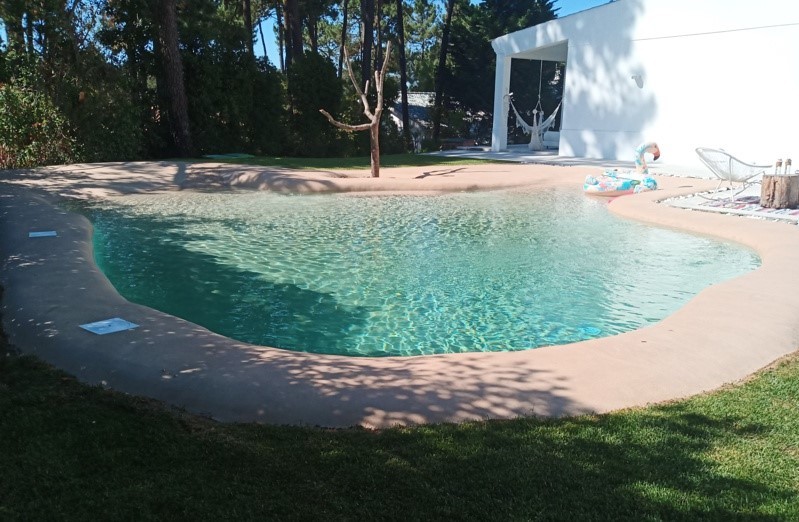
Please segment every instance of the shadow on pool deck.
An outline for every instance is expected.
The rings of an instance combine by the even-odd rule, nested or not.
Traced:
[[[123,300],[92,261],[91,223],[54,205],[52,194],[86,197],[159,190],[177,190],[173,182],[181,168],[162,164],[128,164],[118,167],[75,166],[21,176],[4,172],[0,202],[0,244],[2,248],[3,322],[10,339],[22,352],[35,354],[87,382],[156,398],[225,421],[254,421],[284,424],[385,427],[390,425],[538,415],[553,416],[595,411],[600,412],[691,395],[746,376],[799,347],[799,274],[799,230],[794,226],[684,211],[653,203],[657,198],[704,189],[703,182],[663,179],[666,190],[615,199],[608,208],[619,214],[693,232],[718,236],[757,248],[764,265],[755,272],[706,289],[681,310],[656,325],[623,335],[562,346],[517,352],[457,354],[408,358],[353,358],[290,352],[233,341],[178,318]],[[499,166],[483,165],[449,176],[414,180],[424,169],[388,171],[385,179],[325,179],[340,190],[466,189],[470,187],[578,187],[586,171],[559,167]],[[117,316],[141,325],[138,329],[98,337],[83,330],[77,325]],[[297,174],[299,183],[316,188],[317,173]],[[30,230],[57,230],[58,237],[27,238]]]
[[[0,181],[40,188],[64,197],[85,198],[158,191],[189,190],[225,190],[233,188],[250,188],[283,192],[312,192],[333,191],[337,185],[331,181],[342,176],[334,171],[313,171],[310,177],[307,172],[284,168],[212,163],[174,162],[136,162],[93,164],[60,165],[27,170],[7,171],[0,173]]]
[[[576,404],[558,392],[565,386],[556,380],[542,390],[548,372],[522,365],[506,368],[485,380],[484,369],[475,363],[484,357],[479,354],[461,354],[455,364],[437,356],[375,359],[317,355],[265,348],[232,341],[188,322],[123,300],[91,261],[90,225],[85,219],[50,205],[45,197],[35,197],[16,187],[1,197],[3,224],[2,237],[5,253],[9,253],[4,266],[4,320],[13,343],[88,382],[109,386],[129,393],[146,395],[222,420],[253,420],[283,424],[318,424],[328,426],[411,424],[437,419],[457,421],[533,414],[556,415],[575,411]],[[141,326],[137,329],[99,337],[79,329],[78,325],[118,315]],[[28,229],[58,229],[58,237],[29,239]]]

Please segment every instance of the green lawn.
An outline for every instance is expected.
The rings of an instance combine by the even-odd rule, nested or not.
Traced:
[[[167,410],[156,403],[86,386],[28,356],[0,355],[0,520],[431,520],[780,520],[799,521],[799,357],[792,357],[748,382],[708,395],[667,405],[604,415],[558,420],[525,419],[372,431],[220,424]]]
[[[220,161],[231,163],[292,168],[297,169],[370,169],[370,160],[369,156],[345,158],[311,158],[289,157],[272,157],[260,156],[252,158],[231,158],[222,160],[218,159],[199,158],[194,160],[211,162]],[[381,154],[381,167],[405,167],[443,165],[464,165],[490,163],[497,163],[496,160],[485,160],[461,158],[452,158],[420,154]]]
[[[32,357],[17,355],[0,334],[0,521],[29,520],[493,520],[644,521],[667,520],[799,520],[799,355],[794,355],[744,383],[714,393],[664,405],[604,415],[557,420],[528,419],[403,428],[377,431],[220,424],[171,410],[155,402],[84,385]],[[258,157],[228,162],[307,169],[369,168],[369,158],[278,158]],[[476,164],[482,161],[405,154],[381,156],[384,167],[401,166]]]

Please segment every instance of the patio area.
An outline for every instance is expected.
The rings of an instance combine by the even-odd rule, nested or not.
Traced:
[[[760,184],[748,188],[734,198],[730,198],[733,191],[723,190],[714,193],[696,194],[668,199],[663,202],[675,207],[705,212],[710,212],[789,222],[790,223],[799,224],[799,208],[778,209],[766,208],[760,205]]]
[[[664,199],[662,202],[674,207],[698,211],[735,215],[780,221],[799,224],[799,208],[789,209],[773,209],[760,206],[760,184],[756,184],[737,195],[734,200],[730,197],[734,192],[724,188],[717,192],[705,192]],[[509,146],[507,150],[498,152],[491,151],[489,147],[463,147],[456,149],[431,153],[429,155],[457,158],[469,158],[511,162],[523,164],[571,167],[575,166],[627,170],[635,170],[634,161],[623,161],[561,156],[555,150],[539,151],[530,151],[525,144]],[[660,161],[649,165],[651,172],[657,176],[704,179],[712,179],[712,173],[704,167],[688,167]]]

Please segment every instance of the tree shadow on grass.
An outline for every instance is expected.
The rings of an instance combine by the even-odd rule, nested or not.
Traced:
[[[340,437],[360,449],[355,465],[347,451],[334,451],[341,441],[333,442],[316,457],[337,474],[360,477],[361,483],[342,486],[328,483],[315,485],[327,499],[313,505],[321,514],[324,505],[335,505],[336,495],[346,495],[366,513],[374,511],[399,514],[388,519],[553,520],[786,520],[779,511],[799,512],[796,491],[722,468],[713,458],[719,446],[765,437],[770,428],[747,419],[711,416],[681,405],[605,416],[546,421],[535,419],[437,426],[412,430],[393,430],[379,434],[349,433]],[[382,492],[379,499],[369,494],[370,487]]]
[[[764,446],[770,432],[781,430],[755,411],[745,417],[710,413],[690,402],[602,416],[555,420],[529,419],[429,426],[372,432],[244,425],[223,426],[167,414],[138,401],[100,390],[80,388],[70,381],[52,384],[64,378],[36,379],[34,393],[19,394],[24,367],[1,378],[12,402],[1,400],[0,433],[12,436],[3,458],[5,476],[17,478],[3,487],[6,512],[46,518],[69,511],[70,516],[80,520],[97,514],[99,509],[112,518],[219,520],[235,512],[237,519],[323,520],[362,519],[399,520],[752,520],[767,521],[790,520],[799,510],[795,489],[758,478],[769,474],[768,454],[759,456],[765,464],[749,473],[716,458],[720,449],[732,448],[745,453]]]

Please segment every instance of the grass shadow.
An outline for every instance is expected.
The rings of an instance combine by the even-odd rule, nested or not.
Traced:
[[[329,519],[438,520],[793,520],[798,511],[796,460],[780,442],[790,435],[799,415],[794,411],[788,419],[772,409],[748,409],[740,414],[730,412],[736,403],[768,399],[770,386],[754,384],[666,406],[561,420],[529,419],[449,424],[376,431],[219,424],[164,410],[154,403],[83,385],[27,356],[0,361],[0,434],[7,443],[0,459],[4,472],[0,478],[0,512],[6,519],[49,518],[84,519],[102,513],[109,518],[217,520],[221,518],[303,520]],[[780,381],[797,381],[799,362],[795,359],[776,378]]]

